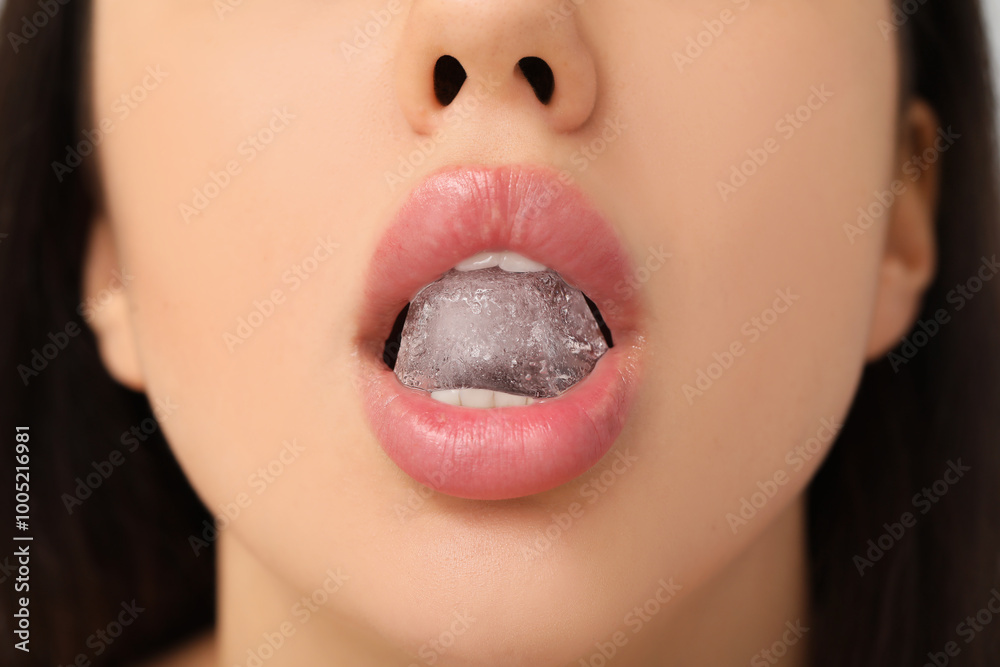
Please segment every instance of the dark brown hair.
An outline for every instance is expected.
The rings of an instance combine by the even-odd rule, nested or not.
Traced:
[[[14,591],[17,565],[9,535],[0,549],[2,597],[0,664],[46,667],[72,663],[83,653],[96,665],[128,663],[211,623],[214,616],[214,562],[211,548],[195,556],[187,540],[208,516],[177,465],[158,428],[147,435],[152,414],[145,397],[122,388],[109,377],[98,358],[96,342],[84,320],[81,299],[81,271],[84,244],[99,198],[90,159],[58,178],[52,164],[67,162],[67,146],[86,154],[85,131],[93,128],[87,109],[87,62],[90,1],[8,0],[0,22],[0,216],[0,350],[3,372],[0,382],[0,431],[3,435],[3,478],[13,484],[15,426],[30,426],[30,537],[30,592]],[[17,598],[30,595],[31,653],[15,650],[12,618]],[[98,635],[133,601],[142,611],[126,631],[109,643]],[[14,496],[10,485],[0,497],[5,526],[14,524]],[[145,439],[132,452],[125,445],[135,426]],[[114,451],[125,458],[105,479]],[[67,496],[83,500],[79,505],[67,501]]]
[[[15,426],[30,426],[31,487],[31,653],[13,650],[12,617],[15,606],[13,546],[1,547],[0,664],[52,667],[86,653],[95,665],[130,663],[213,623],[214,577],[211,548],[195,555],[187,540],[209,519],[156,428],[109,476],[105,464],[134,428],[153,423],[147,399],[112,382],[101,364],[80,303],[81,263],[89,224],[101,201],[90,160],[58,178],[53,169],[93,126],[87,110],[89,3],[85,0],[7,0],[0,25],[0,161],[0,351],[4,372],[0,385],[0,436],[12,445]],[[940,268],[917,327],[894,356],[869,366],[838,442],[809,489],[809,533],[813,614],[808,622],[814,665],[888,667],[933,664],[927,654],[945,657],[950,665],[1000,666],[1000,616],[985,626],[974,619],[1000,584],[1000,280],[987,282],[959,310],[953,296],[998,250],[998,201],[993,99],[981,10],[976,0],[907,0],[898,5],[905,94],[924,97],[961,138],[941,158],[943,178],[938,225]],[[110,645],[91,638],[133,600],[145,611]],[[4,522],[14,520],[14,494],[0,493]],[[957,483],[935,486],[952,464],[964,470]],[[940,308],[952,316],[931,335],[926,325]],[[13,453],[4,445],[3,479],[13,479]],[[937,500],[915,502],[926,487]],[[969,634],[968,616],[982,629]],[[78,506],[65,498],[83,496],[92,491]]]
[[[809,538],[812,567],[814,665],[967,665],[981,667],[1000,664],[1000,614],[989,625],[976,618],[1000,587],[1000,278],[983,282],[979,270],[1000,260],[996,121],[987,41],[981,9],[976,0],[906,0],[897,3],[894,26],[900,22],[903,98],[922,97],[936,110],[941,128],[961,136],[939,157],[942,180],[937,222],[939,268],[915,327],[896,350],[867,368],[838,442],[810,487]]]

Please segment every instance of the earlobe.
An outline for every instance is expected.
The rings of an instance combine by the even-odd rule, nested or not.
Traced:
[[[90,233],[83,265],[81,313],[95,335],[102,360],[110,375],[121,384],[135,391],[144,391],[144,386],[130,313],[128,286],[132,277],[121,268],[111,227],[106,219],[100,217],[95,220]]]
[[[937,262],[936,232],[935,227],[940,176],[940,150],[936,145],[939,127],[937,116],[927,103],[921,100],[912,100],[903,115],[895,179],[889,190],[897,194],[891,208],[886,215],[887,225],[884,236],[875,307],[866,354],[868,362],[877,359],[893,348],[908,332],[919,314],[925,291],[934,278]]]

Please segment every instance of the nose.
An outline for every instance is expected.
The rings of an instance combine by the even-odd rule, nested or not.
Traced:
[[[592,114],[597,97],[597,78],[593,55],[581,36],[576,13],[567,13],[558,0],[413,0],[397,53],[396,85],[400,106],[412,129],[424,135],[436,130],[449,106],[462,104],[475,95],[477,104],[488,101],[539,115],[554,132],[568,133],[583,125]]]

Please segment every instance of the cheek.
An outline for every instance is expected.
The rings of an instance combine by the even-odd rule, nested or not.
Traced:
[[[390,106],[388,83],[359,69],[378,66],[380,45],[371,45],[367,60],[351,64],[335,45],[349,35],[360,6],[313,8],[316,22],[303,26],[295,11],[244,6],[220,18],[209,3],[152,3],[143,7],[110,1],[97,3],[94,111],[116,125],[100,147],[102,172],[122,258],[134,271],[134,321],[150,395],[171,396],[183,407],[165,428],[193,482],[214,502],[225,502],[247,488],[250,475],[277,455],[285,440],[297,438],[301,444],[330,439],[330,429],[316,425],[317,404],[353,407],[344,369],[348,359],[346,325],[370,240],[366,231],[387,213],[370,202],[389,202],[382,172],[389,146],[372,151],[373,138],[386,132],[365,110]],[[160,81],[123,116],[121,94],[143,83],[147,64],[163,73]],[[335,39],[330,26],[343,29]]]
[[[877,24],[885,9],[877,2],[853,2],[829,6],[803,2],[751,3],[744,11],[725,1],[681,12],[651,9],[651,21],[664,27],[662,33],[629,37],[642,56],[622,49],[603,59],[607,79],[633,77],[615,108],[630,124],[618,142],[590,170],[602,174],[628,174],[628,181],[594,177],[585,184],[611,202],[614,218],[640,222],[645,233],[632,236],[634,257],[646,265],[634,282],[652,312],[643,401],[626,439],[640,443],[639,455],[650,457],[608,512],[608,518],[627,507],[643,507],[632,515],[656,544],[651,559],[671,553],[684,571],[705,571],[719,562],[698,555],[729,552],[756,534],[799,494],[815,472],[849,406],[862,369],[882,246],[882,231],[877,226],[855,239],[845,230],[892,180],[898,92],[895,42],[884,40]],[[777,477],[777,491],[735,540],[725,518]],[[703,22],[728,8],[736,18],[716,37]],[[689,37],[705,46],[684,52]],[[672,255],[665,263],[656,260],[661,248]],[[593,15],[595,26],[613,18]]]
[[[168,75],[128,117],[120,118],[101,146],[102,174],[122,259],[135,276],[130,295],[142,366],[151,399],[168,397],[179,407],[162,426],[182,466],[210,510],[264,560],[309,590],[327,568],[343,567],[365,589],[367,558],[354,546],[375,525],[400,525],[392,507],[403,500],[401,477],[369,435],[351,378],[350,327],[374,233],[395,205],[383,175],[400,151],[387,137],[387,121],[370,113],[394,105],[387,81],[358,70],[378,66],[380,45],[373,44],[362,63],[349,63],[335,45],[348,36],[361,7],[310,9],[330,13],[305,27],[288,8],[243,6],[220,22],[208,3],[159,3],[159,12],[125,3],[99,5],[94,109],[98,117],[111,115],[121,92],[141,82],[146,62],[160,67]],[[387,489],[399,490],[400,498],[387,498]],[[331,26],[342,28],[343,35],[332,37]]]

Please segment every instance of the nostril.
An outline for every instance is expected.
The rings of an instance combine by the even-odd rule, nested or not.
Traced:
[[[539,101],[547,105],[551,100],[554,90],[554,75],[550,67],[543,59],[536,57],[525,57],[519,61],[518,66],[533,89]]]
[[[434,89],[435,95],[440,104],[447,106],[453,101],[458,94],[467,77],[466,71],[458,60],[450,55],[440,56],[435,65],[434,72]]]

